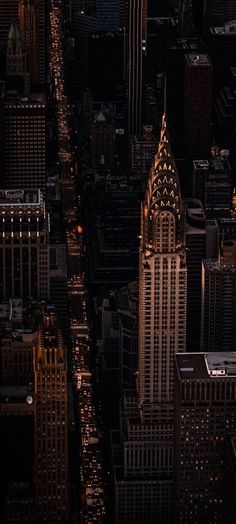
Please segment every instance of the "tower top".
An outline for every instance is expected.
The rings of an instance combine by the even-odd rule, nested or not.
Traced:
[[[150,172],[146,194],[146,200],[147,210],[152,214],[156,212],[169,209],[176,214],[179,219],[182,209],[182,204],[180,187],[175,160],[172,152],[167,123],[167,116],[164,112],[162,119],[162,124],[160,134],[160,140],[158,146]]]

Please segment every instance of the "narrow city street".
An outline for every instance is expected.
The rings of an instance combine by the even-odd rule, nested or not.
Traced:
[[[76,412],[75,417],[78,421],[78,442],[80,461],[78,465],[79,470],[80,514],[78,521],[85,524],[100,523],[104,522],[105,517],[104,488],[104,479],[101,432],[97,425],[97,418],[91,369],[91,351],[92,345],[89,314],[88,309],[88,297],[86,287],[86,276],[84,272],[85,247],[81,228],[77,225],[78,207],[79,198],[77,192],[75,173],[75,163],[72,148],[70,118],[70,104],[65,92],[64,81],[63,46],[63,0],[51,0],[50,5],[49,52],[50,72],[52,88],[52,96],[55,102],[58,127],[58,166],[60,174],[63,208],[63,217],[66,231],[67,253],[68,283],[71,340],[72,346],[72,375],[75,398],[74,404]]]

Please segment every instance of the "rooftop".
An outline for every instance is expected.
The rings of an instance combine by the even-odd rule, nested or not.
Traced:
[[[10,93],[8,93],[8,97],[6,100],[6,107],[9,108],[15,108],[17,104],[17,106],[23,106],[27,109],[35,107],[35,106],[40,107],[45,107],[46,105],[46,97],[45,93],[34,93],[24,97],[17,97],[14,91],[13,95],[13,98],[10,97]]]
[[[236,34],[236,20],[232,20],[232,21],[227,22],[222,26],[211,27],[210,30],[211,34],[218,36],[235,36]]]
[[[175,355],[175,359],[178,373],[180,379],[185,380],[207,379],[209,378],[236,377],[236,352],[213,352],[211,353],[180,353]]]
[[[187,53],[186,55],[186,59],[190,67],[191,66],[197,67],[204,66],[212,66],[211,61],[207,53]]]
[[[218,157],[213,157],[208,160],[204,159],[198,160],[193,160],[193,165],[195,170],[204,170],[208,171],[209,170],[212,172],[216,171],[217,172],[221,171],[230,170],[230,164],[227,158],[226,158],[222,156],[216,156]]]
[[[17,320],[22,321],[23,319],[23,303],[22,299],[10,299],[9,302],[5,302],[0,304],[0,319],[4,319],[6,318],[10,320]]]
[[[41,205],[43,202],[43,197],[41,191],[37,189],[33,190],[25,190],[0,190],[0,207],[11,206],[24,206]]]

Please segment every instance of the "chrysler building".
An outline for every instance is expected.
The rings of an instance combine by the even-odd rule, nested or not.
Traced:
[[[180,188],[175,161],[172,154],[165,114],[164,113],[159,146],[150,173],[145,199],[142,208],[139,279],[139,360],[138,389],[140,401],[143,408],[160,403],[173,401],[173,356],[175,352],[185,351],[186,339],[186,312],[187,272],[185,254],[184,208],[180,192]]]
[[[170,524],[173,505],[173,489],[174,405],[174,354],[186,350],[187,275],[185,241],[185,213],[184,204],[181,198],[180,187],[175,161],[172,154],[165,113],[162,120],[160,140],[150,173],[141,213],[141,239],[140,244],[138,338],[139,351],[138,356],[137,391],[127,391],[124,396],[120,439],[122,460],[114,467],[116,504],[116,524]]]

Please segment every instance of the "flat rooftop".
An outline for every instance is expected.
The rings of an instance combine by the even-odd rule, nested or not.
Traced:
[[[214,352],[210,353],[180,353],[175,355],[175,358],[179,377],[183,380],[209,379],[231,377],[236,377],[236,352]]]
[[[0,319],[19,320],[20,322],[23,318],[23,300],[21,299],[10,299],[9,302],[4,302],[0,304]]]
[[[211,66],[212,64],[210,58],[207,53],[199,53],[195,52],[197,53],[187,53],[186,56],[187,63],[191,66],[197,67],[204,66]]]
[[[208,160],[204,159],[198,160],[193,160],[193,163],[194,169],[199,170],[204,170],[212,172],[216,172],[228,170],[230,171],[231,169],[230,164],[227,158],[218,156],[220,157],[212,157],[212,158]]]
[[[18,205],[24,206],[41,205],[43,202],[43,197],[41,192],[39,189],[31,190],[27,190],[17,189],[13,190],[9,189],[10,190],[0,190],[0,207],[4,206],[20,206]]]
[[[210,28],[211,35],[212,34],[218,36],[236,36],[236,20],[232,20],[232,21],[227,22],[222,26],[214,26]]]
[[[42,92],[32,94],[24,97],[16,97],[13,91],[13,94],[12,92],[13,97],[11,99],[11,92],[9,91],[7,95],[8,95],[7,99],[6,100],[6,107],[11,108],[9,107],[22,106],[26,108],[29,109],[37,107],[44,108],[46,105],[46,97],[45,93],[40,93]]]

